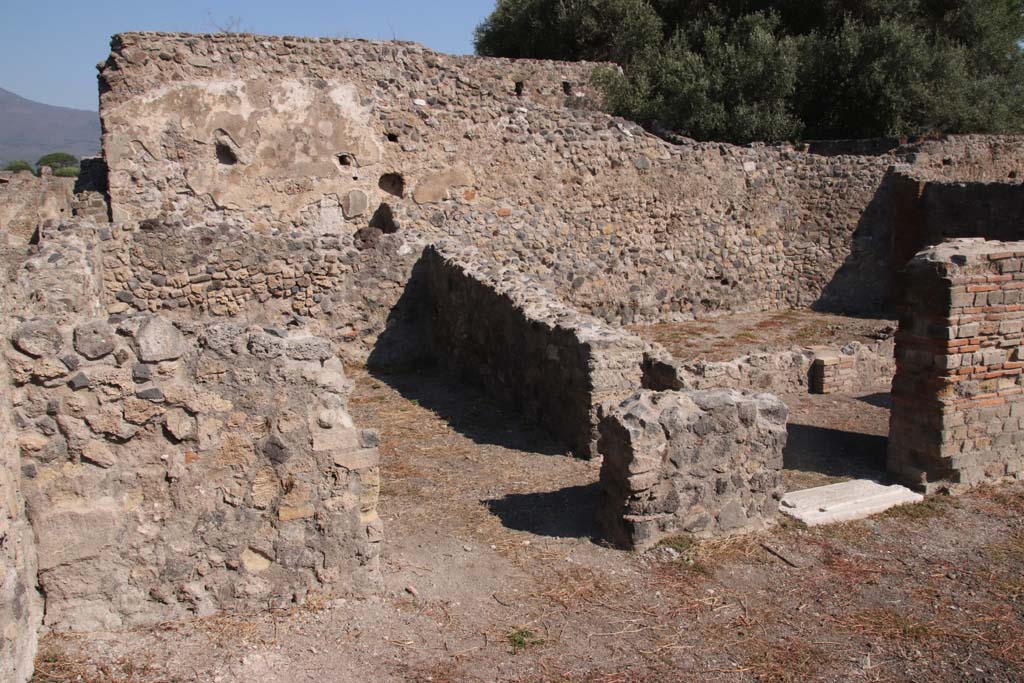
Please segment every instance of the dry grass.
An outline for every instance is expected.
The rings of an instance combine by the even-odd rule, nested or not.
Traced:
[[[955,510],[960,509],[961,505],[960,501],[956,498],[946,495],[939,494],[926,497],[921,503],[901,505],[891,508],[878,516],[879,519],[891,519],[915,522],[922,522],[943,517]]]
[[[1019,484],[998,486],[994,485],[981,487],[974,492],[974,498],[982,505],[985,512],[1002,517],[1019,517],[1024,516],[1024,485]]]
[[[111,662],[96,662],[82,653],[82,647],[74,636],[49,635],[41,641],[35,664],[35,671],[30,683],[154,683],[158,681],[162,683],[174,683],[182,679],[165,677],[158,673],[146,656],[120,657]]]
[[[858,340],[867,341],[880,323],[834,315],[788,310],[767,316],[763,314],[737,314],[699,321],[629,326],[629,330],[646,339],[662,344],[680,360],[726,361],[751,352],[766,349],[784,350],[793,346],[808,346]]]
[[[936,620],[924,621],[916,619],[905,612],[894,608],[876,608],[858,612],[848,616],[837,619],[837,623],[855,633],[874,639],[883,639],[887,641],[917,641],[948,635],[948,631],[939,629]]]
[[[789,638],[775,642],[757,639],[744,644],[749,653],[744,659],[746,668],[759,683],[804,683],[814,679],[817,674],[828,666],[834,658],[831,653],[818,646],[798,638]]]
[[[1024,530],[1019,529],[1010,533],[1007,538],[986,546],[985,553],[1004,570],[1015,568],[1019,569],[1024,568]]]

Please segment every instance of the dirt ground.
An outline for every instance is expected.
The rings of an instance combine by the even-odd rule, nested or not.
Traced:
[[[805,310],[788,310],[779,312],[731,314],[687,322],[632,326],[627,329],[647,340],[660,343],[680,360],[727,361],[749,353],[761,351],[780,351],[792,348],[821,345],[840,346],[855,341],[867,344],[882,338],[891,337],[897,324],[893,320],[851,317]]]
[[[594,464],[565,457],[549,437],[475,391],[435,373],[375,377],[359,371],[351,408],[358,423],[382,430],[383,481],[381,514],[386,526],[382,587],[378,597],[341,599],[273,613],[226,616],[169,624],[154,629],[44,638],[35,681],[189,681],[285,683],[494,681],[631,683],[642,682],[970,681],[996,683],[1024,680],[1024,485],[984,488],[956,499],[939,498],[864,521],[810,530],[787,522],[769,532],[695,545],[674,541],[641,555],[603,545],[593,524],[598,470]],[[795,488],[855,475],[882,474],[888,410],[884,391],[857,396],[791,396],[791,441],[786,453],[787,482]]]

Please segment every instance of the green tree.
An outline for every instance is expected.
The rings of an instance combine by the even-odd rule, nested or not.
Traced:
[[[652,35],[661,36],[662,22],[647,0],[500,0],[494,12],[475,30],[475,48],[480,55],[519,58],[539,58],[567,60],[626,61],[650,42]]]
[[[78,158],[71,154],[64,152],[53,152],[45,155],[38,160],[36,164],[36,170],[40,169],[45,166],[49,166],[54,171],[65,168],[78,168],[80,163]]]
[[[737,141],[807,137],[860,137],[947,132],[1018,132],[1024,125],[1024,0],[512,0],[498,0],[495,11],[476,30],[477,52],[494,56],[615,61],[621,68],[599,73],[613,111],[646,124],[656,123],[697,138]]]
[[[3,170],[11,172],[32,172],[33,170],[32,166],[27,161],[21,160],[13,160],[6,163]]]

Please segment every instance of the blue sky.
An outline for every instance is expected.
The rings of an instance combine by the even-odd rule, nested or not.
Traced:
[[[246,1],[182,0],[0,0],[0,87],[30,99],[56,105],[95,110],[98,106],[95,65],[105,59],[109,51],[109,37],[115,33],[134,30],[209,32],[237,17],[241,30],[265,34],[412,40],[442,52],[459,54],[472,53],[472,31],[494,7],[494,0],[250,0]]]

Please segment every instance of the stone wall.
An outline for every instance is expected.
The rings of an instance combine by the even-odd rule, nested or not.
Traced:
[[[763,528],[774,520],[783,491],[781,470],[786,436],[787,407],[770,394],[751,395],[729,390],[682,392],[653,392],[645,390],[604,412],[600,425],[599,451],[603,457],[600,479],[602,497],[600,519],[609,538],[621,546],[643,550],[667,536],[690,534],[700,537],[723,535]]]
[[[528,276],[492,263],[473,250],[446,244],[427,248],[423,256],[425,279],[429,291],[432,346],[437,357],[455,372],[477,384],[547,428],[578,457],[592,457],[596,452],[598,410],[602,403],[623,398],[640,388],[643,342],[639,338],[608,326],[561,303],[550,291],[536,285]]]
[[[17,322],[5,354],[15,387],[11,395],[22,460],[23,487],[29,517],[38,540],[39,582],[46,596],[46,624],[58,629],[97,630],[144,624],[226,609],[258,609],[304,602],[308,595],[366,591],[377,583],[381,523],[375,512],[379,478],[376,432],[355,428],[346,408],[350,386],[330,341],[318,335],[317,325],[260,326],[243,319],[179,322],[148,314],[106,314],[101,299],[104,272],[101,246],[110,229],[86,224],[65,225],[48,233],[20,271],[14,314]]]
[[[988,241],[979,238],[949,241],[921,252],[905,269],[901,319],[896,340],[897,373],[893,383],[888,467],[893,476],[924,491],[964,488],[985,481],[1024,477],[1024,280],[1024,243]]]
[[[371,348],[424,246],[447,236],[478,248],[495,261],[531,273],[570,304],[613,323],[680,320],[717,311],[809,306],[860,311],[877,310],[888,296],[890,218],[886,170],[896,162],[957,171],[962,178],[981,178],[996,168],[1024,167],[1024,145],[1012,138],[967,137],[905,146],[881,156],[819,156],[784,146],[738,147],[715,143],[670,144],[625,121],[595,111],[589,79],[595,65],[450,57],[410,44],[225,35],[127,34],[115,37],[110,58],[101,70],[104,149],[110,169],[110,190],[114,219],[215,226],[264,235],[332,237],[343,250],[385,242],[372,251],[374,277],[387,284],[367,306],[370,319],[357,321],[356,343]]]
[[[74,178],[64,178],[47,175],[38,177],[28,172],[11,173],[7,172],[0,172],[0,232],[10,235],[12,244],[27,244],[40,224],[48,220],[70,219],[72,215],[73,189],[75,182]]]
[[[12,419],[10,383],[6,366],[0,362],[0,441],[0,680],[22,683],[31,677],[37,642],[37,630],[42,621],[42,601],[36,585],[37,562],[34,536],[25,514],[21,483],[21,463],[17,431]],[[5,338],[10,318],[7,269],[0,263],[0,327]]]

